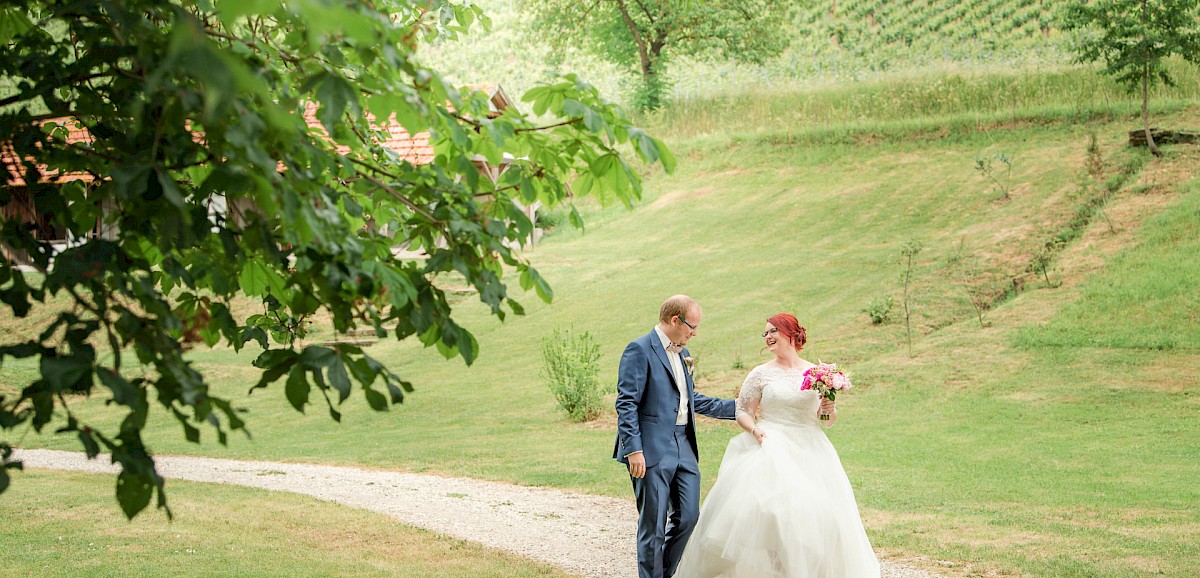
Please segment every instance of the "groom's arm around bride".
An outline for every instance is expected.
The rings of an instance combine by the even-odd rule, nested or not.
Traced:
[[[617,438],[613,457],[628,467],[639,510],[638,537],[639,578],[664,578],[672,575],[698,517],[700,492],[700,477],[694,421],[696,413],[722,419],[733,419],[735,415],[734,401],[708,397],[694,392],[694,384],[685,362],[687,342],[695,336],[701,322],[702,310],[695,301],[685,295],[675,295],[661,305],[658,324],[646,334],[630,343],[623,353],[618,371],[617,418]]]

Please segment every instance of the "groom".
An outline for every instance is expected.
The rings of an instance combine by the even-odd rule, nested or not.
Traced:
[[[698,304],[686,295],[675,295],[661,305],[658,324],[648,333],[630,343],[623,353],[619,368],[616,405],[618,429],[614,458],[628,466],[639,512],[637,539],[639,578],[666,578],[673,575],[698,518],[700,495],[700,477],[694,421],[696,412],[715,418],[735,419],[735,402],[697,394],[685,361],[687,350],[683,348],[699,327],[702,313]]]

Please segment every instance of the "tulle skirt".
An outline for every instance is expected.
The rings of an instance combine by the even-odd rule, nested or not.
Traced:
[[[818,425],[760,424],[767,437],[761,447],[750,434],[742,433],[730,441],[715,484],[702,507],[698,522],[675,574],[676,578],[879,578],[879,564],[862,524],[853,492],[835,449]]]

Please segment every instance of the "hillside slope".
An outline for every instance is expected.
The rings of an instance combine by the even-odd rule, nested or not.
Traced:
[[[337,425],[318,407],[297,415],[274,387],[248,398],[254,352],[197,351],[194,357],[224,393],[246,408],[253,440],[234,439],[229,447],[187,444],[171,418],[156,412],[145,434],[154,451],[400,468],[628,496],[628,479],[610,459],[615,429],[611,416],[584,426],[565,421],[539,377],[539,343],[560,326],[589,331],[602,345],[603,382],[613,383],[622,345],[650,329],[662,298],[681,291],[695,296],[705,308],[702,330],[692,346],[702,391],[731,397],[749,368],[766,360],[759,337],[765,317],[782,310],[796,312],[809,331],[808,359],[840,362],[852,371],[858,387],[839,400],[841,419],[830,432],[854,484],[872,541],[887,555],[963,575],[1109,576],[1200,574],[1200,488],[1182,481],[1200,478],[1200,304],[1195,300],[1200,242],[1200,185],[1193,173],[1200,156],[1195,147],[1175,147],[1161,160],[1124,146],[1125,117],[1078,124],[1055,119],[890,132],[835,132],[803,138],[715,136],[675,143],[682,168],[674,175],[649,174],[647,198],[634,209],[588,208],[588,231],[556,230],[528,254],[557,291],[552,306],[525,296],[528,314],[499,324],[467,294],[454,297],[484,349],[470,369],[409,342],[375,344],[371,352],[418,386],[403,406],[383,414],[370,412],[356,395]],[[875,298],[902,301],[900,248],[911,240],[922,244],[913,273],[911,354],[900,309],[886,325],[872,325],[863,311]],[[711,486],[732,424],[701,422],[702,467]],[[74,409],[82,420],[115,425],[101,399],[77,400]],[[78,448],[71,436],[27,436],[19,442],[26,447]],[[990,180],[974,169],[977,159],[1009,158],[1013,169]],[[16,383],[33,368],[5,364],[0,382]],[[1163,120],[1185,126],[1198,114],[1194,106]],[[1097,153],[1089,153],[1089,132],[1099,135]]]

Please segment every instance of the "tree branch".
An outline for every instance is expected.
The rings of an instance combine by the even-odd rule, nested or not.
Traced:
[[[58,112],[53,113],[47,113],[36,115],[32,115],[29,120],[33,122],[39,122],[43,121],[56,119],[61,118],[65,116],[71,116],[70,112],[65,113]]]
[[[4,107],[10,105],[40,97],[43,93],[52,91],[68,85],[85,82],[98,78],[108,77],[112,74],[108,72],[104,72],[66,78],[60,83],[34,94],[19,93],[0,100],[0,107]],[[113,68],[120,72],[125,72],[115,67]]]
[[[652,64],[646,47],[646,43],[637,26],[629,14],[626,4],[624,0],[616,0],[623,19],[634,38],[637,45],[642,67],[643,75],[649,75],[651,72]]]
[[[553,128],[574,124],[581,122],[582,118],[573,118],[568,120],[543,126],[514,129],[513,133],[532,132],[546,130]]]
[[[432,223],[441,224],[445,223],[414,203],[411,199],[399,192],[395,188],[365,172],[360,172],[359,175],[383,190],[413,211]],[[366,163],[350,158],[351,162],[386,175],[386,171],[383,170]]]
[[[596,1],[586,7],[579,20],[581,21],[586,21],[587,18],[594,9],[604,3],[604,0],[594,0]]]
[[[582,118],[573,118],[568,120],[563,121],[547,125],[514,129],[513,133],[533,132],[540,131],[581,122]],[[482,128],[482,123],[453,111],[448,112],[454,118],[472,126],[477,129]]]
[[[478,121],[462,115],[454,111],[446,111],[454,118],[470,125],[477,129],[482,128],[482,124]]]
[[[392,173],[382,168],[358,159],[347,156],[346,158],[353,163],[379,174],[398,181],[403,180],[400,176]]]
[[[645,5],[642,0],[635,0],[652,25],[656,24],[656,20]]]
[[[514,133],[544,131],[562,126],[573,125],[584,119],[571,119],[560,122],[556,122],[552,125],[538,126],[532,126],[524,128],[515,128]],[[450,116],[454,116],[454,118],[462,121],[471,126],[478,128],[485,127],[482,122],[454,112],[450,112]]]

